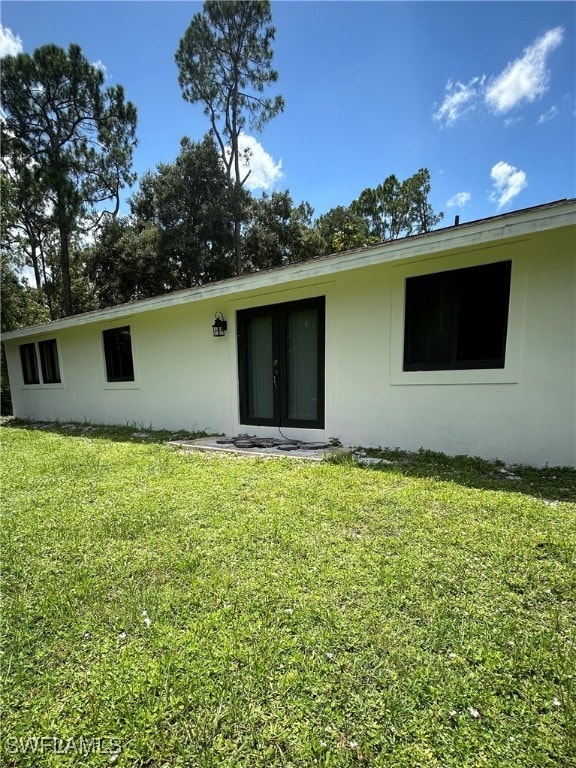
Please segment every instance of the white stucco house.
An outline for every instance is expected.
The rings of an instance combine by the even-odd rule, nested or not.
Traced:
[[[37,420],[85,420],[97,423],[135,424],[170,429],[204,429],[211,432],[318,440],[339,439],[343,444],[436,450],[535,465],[576,465],[576,200],[565,200],[373,246],[10,332],[4,338],[15,416]]]

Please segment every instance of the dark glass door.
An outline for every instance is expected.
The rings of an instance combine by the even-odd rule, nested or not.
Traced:
[[[237,316],[239,365],[240,415],[242,424],[318,428],[324,428],[324,361],[325,305],[324,297],[273,305],[240,311]]]

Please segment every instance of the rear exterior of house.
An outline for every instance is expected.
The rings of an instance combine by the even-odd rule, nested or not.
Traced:
[[[576,465],[576,201],[555,203],[329,257],[12,332],[4,336],[15,416],[38,420],[83,421],[204,430],[231,435],[242,433],[313,440],[336,438],[346,445],[419,448],[502,459],[510,463]],[[218,312],[228,325],[224,336],[214,337],[212,327]]]

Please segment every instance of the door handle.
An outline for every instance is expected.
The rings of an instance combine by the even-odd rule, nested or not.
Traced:
[[[273,386],[274,390],[278,390],[279,386],[278,377],[278,360],[274,358],[273,363]]]

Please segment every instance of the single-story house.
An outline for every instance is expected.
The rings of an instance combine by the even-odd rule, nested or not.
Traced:
[[[4,339],[15,416],[36,420],[85,421],[173,429],[203,429],[213,432],[328,441],[333,438],[347,445],[436,450],[535,465],[576,465],[576,199],[565,200],[232,279],[6,333]]]

